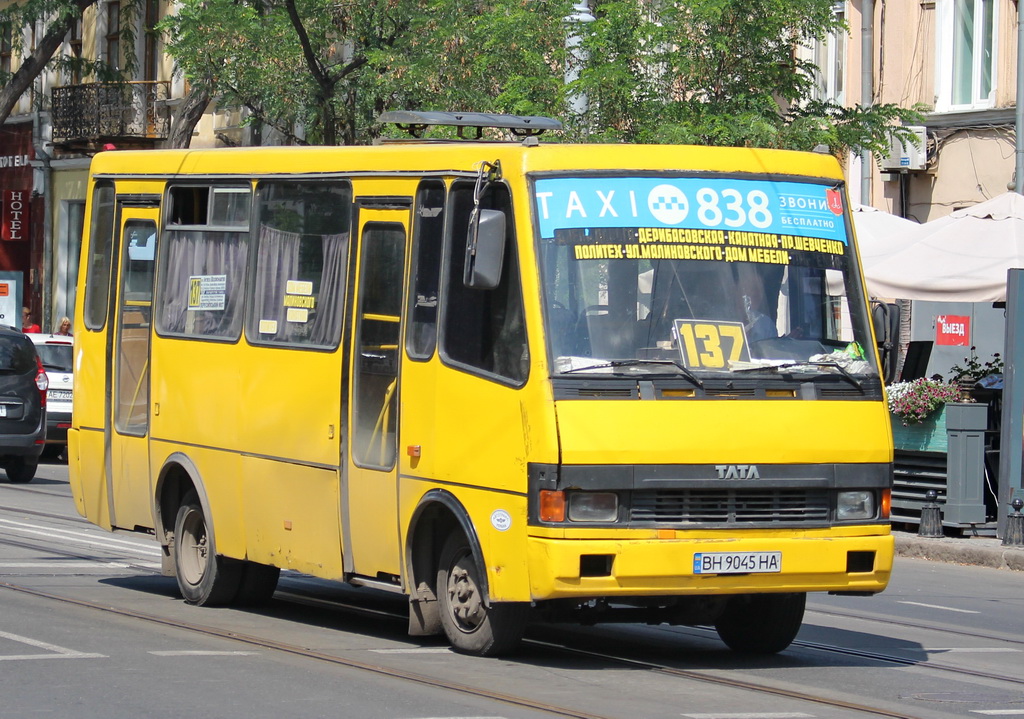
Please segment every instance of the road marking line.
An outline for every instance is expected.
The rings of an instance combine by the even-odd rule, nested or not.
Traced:
[[[52,644],[22,636],[0,631],[0,638],[46,650],[54,653],[48,654],[22,655],[0,655],[0,661],[65,658],[106,658],[101,654],[79,652]]]
[[[121,563],[117,562],[100,562],[89,560],[83,560],[75,562],[0,562],[0,569],[77,569],[89,568],[108,569],[125,569],[142,568],[154,570],[162,568],[159,564],[148,562]]]
[[[756,713],[716,713],[682,714],[681,716],[691,719],[813,719],[815,715],[798,712],[775,712],[767,713],[760,712]]]
[[[43,536],[74,543],[95,545],[131,551],[146,556],[159,556],[161,551],[157,548],[143,545],[139,543],[99,536],[82,532],[78,532],[0,519],[0,525],[6,525],[16,532]],[[85,538],[84,542],[79,538]]]
[[[1015,653],[1023,650],[1012,648],[984,647],[973,648],[967,647],[965,648],[925,648],[924,651],[929,653],[933,652],[958,653]]]
[[[968,614],[979,614],[980,612],[976,611],[931,604],[909,601],[900,600],[898,603],[936,609]]]
[[[154,654],[158,657],[256,657],[259,651],[218,651],[211,649],[166,649],[161,651],[151,651],[146,653]]]
[[[1001,710],[971,710],[971,713],[973,713],[990,716],[1024,716],[1024,709],[1003,709]]]
[[[433,654],[450,653],[451,649],[447,647],[424,647],[422,648],[406,648],[384,649],[372,649],[368,651],[376,653],[391,654]]]

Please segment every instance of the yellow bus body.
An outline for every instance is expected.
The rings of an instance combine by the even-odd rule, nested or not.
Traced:
[[[204,151],[102,152],[93,159],[76,315],[75,412],[68,442],[72,492],[79,513],[106,529],[154,531],[168,558],[174,519],[167,486],[194,485],[221,556],[416,595],[418,585],[432,580],[433,562],[417,552],[439,552],[423,523],[429,517],[433,532],[450,522],[475,535],[489,602],[542,602],[546,600],[822,591],[875,593],[885,588],[892,568],[893,544],[887,520],[815,526],[558,526],[532,521],[527,477],[533,465],[623,467],[693,465],[716,467],[851,465],[889,466],[893,456],[888,413],[881,392],[873,401],[802,401],[789,389],[772,398],[727,397],[705,402],[687,388],[667,392],[658,400],[555,397],[532,208],[530,177],[547,173],[692,171],[709,175],[791,177],[843,183],[837,162],[825,155],[728,148],[492,144],[464,143],[342,148],[275,148]],[[252,343],[246,331],[225,341],[199,341],[146,328],[145,312],[156,318],[164,308],[143,303],[140,324],[118,334],[116,318],[134,317],[118,283],[125,250],[114,259],[112,300],[102,327],[89,328],[87,275],[96,261],[96,187],[111,187],[121,217],[152,217],[166,242],[172,184],[257,186],[263,182],[335,178],[349,183],[361,217],[406,231],[402,337],[408,337],[412,257],[413,202],[422,179],[471,181],[481,162],[499,161],[511,204],[529,360],[524,382],[504,382],[456,367],[436,352],[415,361],[401,351],[397,401],[395,470],[379,472],[352,464],[351,410],[349,328],[332,347],[308,349]],[[781,572],[694,574],[694,554],[705,552],[782,552]],[[141,396],[116,389],[135,380],[143,393],[148,372],[148,422],[141,436],[113,428],[111,392],[129,402]],[[132,341],[147,353],[124,360],[140,378],[110,367],[120,350],[132,354]],[[353,322],[352,298],[362,291],[357,274],[349,271],[345,327]],[[608,557],[607,571],[586,571],[590,556]],[[851,568],[850,556],[872,556],[868,565]],[[447,503],[432,511],[424,504],[442,495]],[[352,227],[353,248],[361,230]]]

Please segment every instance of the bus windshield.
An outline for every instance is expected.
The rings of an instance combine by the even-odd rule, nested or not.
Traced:
[[[718,374],[796,372],[877,376],[864,297],[848,234],[842,186],[830,182],[708,176],[577,176],[540,177],[534,181],[536,223],[552,374],[631,374],[679,372],[696,378]]]

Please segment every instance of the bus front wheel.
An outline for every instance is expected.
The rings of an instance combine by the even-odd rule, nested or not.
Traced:
[[[441,624],[450,643],[456,651],[477,656],[495,656],[509,652],[519,643],[525,629],[530,605],[523,603],[492,603],[488,605],[481,589],[481,570],[466,539],[460,533],[449,537],[442,549],[437,576],[437,591]]]
[[[174,534],[176,579],[181,593],[186,602],[197,605],[219,605],[231,602],[238,592],[242,574],[242,563],[214,554],[207,521],[198,497],[194,492],[190,492],[183,500],[176,517]]]
[[[773,594],[739,595],[732,598],[714,625],[717,633],[729,648],[738,652],[752,654],[775,654],[787,648],[795,638],[801,626],[806,602],[806,593],[791,594]]]

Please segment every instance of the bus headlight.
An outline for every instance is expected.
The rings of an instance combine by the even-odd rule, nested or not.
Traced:
[[[581,522],[610,522],[618,519],[618,497],[615,493],[607,492],[575,492],[569,495],[568,508],[568,517],[570,521]]]
[[[856,491],[843,491],[838,493],[837,500],[837,510],[836,514],[837,520],[857,520],[874,518],[876,514],[874,492],[862,490]]]

